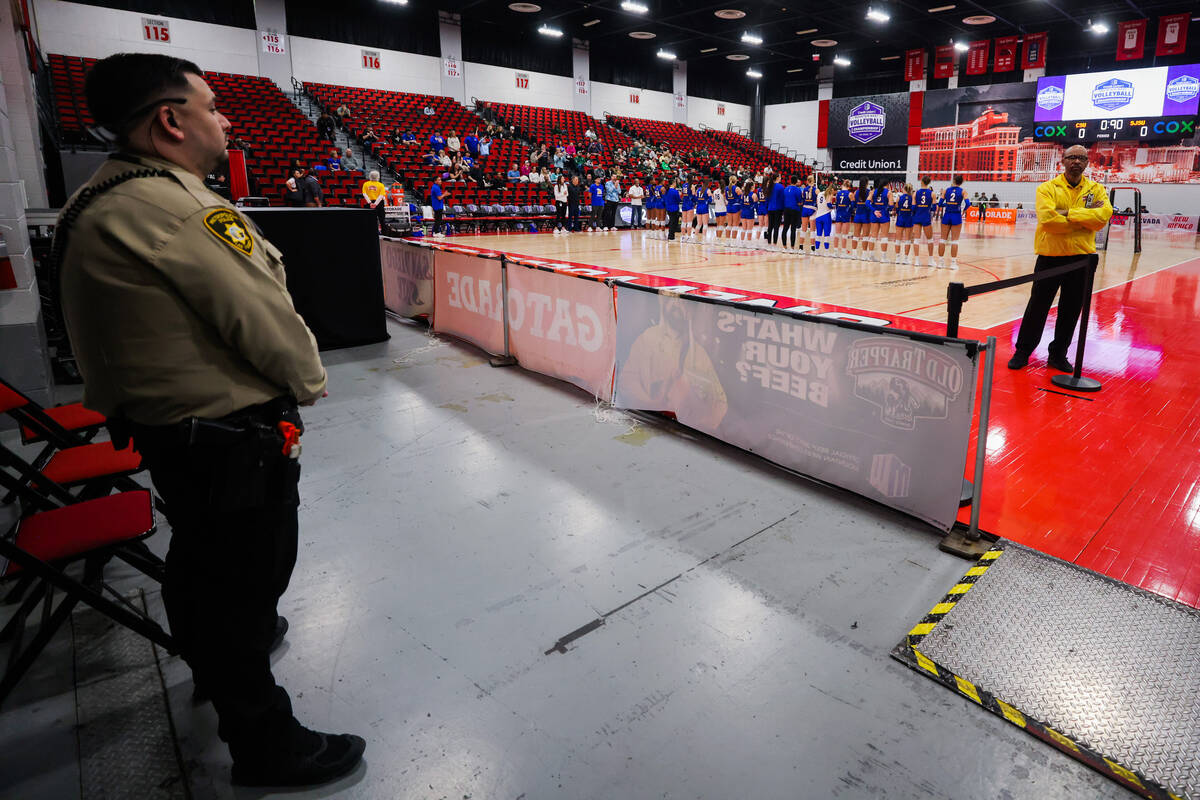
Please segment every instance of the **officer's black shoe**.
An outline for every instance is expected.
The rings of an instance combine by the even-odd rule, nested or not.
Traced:
[[[282,643],[289,628],[289,624],[286,618],[279,614],[277,618],[274,636],[268,652],[273,653]],[[199,705],[208,702],[211,698],[204,689],[201,684],[194,682],[192,698],[192,704]]]
[[[1066,358],[1064,355],[1049,354],[1047,361],[1047,365],[1052,369],[1060,372],[1073,373],[1075,368]]]
[[[296,738],[301,739],[307,748],[298,752],[294,749],[259,760],[234,762],[232,769],[232,780],[234,784],[246,786],[310,786],[324,783],[343,776],[353,770],[361,760],[365,749],[365,740],[353,734],[330,734],[300,729]]]
[[[1016,351],[1010,359],[1007,365],[1009,369],[1014,370],[1025,368],[1029,361],[1029,354]]]

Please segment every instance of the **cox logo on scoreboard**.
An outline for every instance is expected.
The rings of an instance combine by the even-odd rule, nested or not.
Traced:
[[[1092,103],[1096,107],[1111,111],[1129,104],[1134,96],[1134,87],[1132,83],[1118,78],[1113,78],[1095,86],[1091,94]]]
[[[1052,110],[1061,106],[1064,101],[1064,92],[1062,88],[1054,85],[1051,85],[1044,88],[1037,93],[1037,105],[1046,110]]]
[[[1183,75],[1168,82],[1166,88],[1166,97],[1172,101],[1179,103],[1190,101],[1200,95],[1200,80],[1190,75]]]

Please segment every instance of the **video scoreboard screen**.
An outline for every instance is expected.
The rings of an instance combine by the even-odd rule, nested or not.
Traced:
[[[1195,135],[1200,95],[1200,64],[1192,64],[1039,78],[1036,96],[1034,138],[1039,141],[1084,142],[1111,140],[1153,140],[1189,138]]]

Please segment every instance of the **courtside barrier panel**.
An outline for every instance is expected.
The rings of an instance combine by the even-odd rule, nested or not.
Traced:
[[[957,515],[973,414],[980,343],[665,291],[615,280],[617,299],[617,367],[614,403],[617,407],[673,413],[681,423],[795,471],[865,496],[949,531]]]
[[[380,242],[382,276],[383,280],[385,309],[401,317],[430,317],[433,312],[433,249],[425,247],[413,246],[399,239],[381,237]]]

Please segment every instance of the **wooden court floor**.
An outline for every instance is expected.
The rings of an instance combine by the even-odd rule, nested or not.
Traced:
[[[1045,361],[1047,334],[1025,370],[1006,369],[1030,287],[1023,285],[972,298],[964,307],[961,336],[980,339],[995,335],[998,343],[984,473],[981,528],[1194,607],[1200,607],[1200,342],[1200,253],[1195,235],[1147,233],[1141,254],[1134,254],[1130,234],[1115,233],[1097,271],[1083,372],[1104,384],[1097,394],[1066,392],[1053,385]],[[1033,271],[1033,228],[991,225],[964,229],[957,271],[814,257],[801,258],[718,246],[670,243],[631,232],[559,235],[454,236],[452,242],[525,256],[639,272],[834,305],[912,320],[913,329],[936,331],[946,319],[946,284],[956,280],[971,285]],[[969,478],[975,450],[973,443],[963,472]]]

